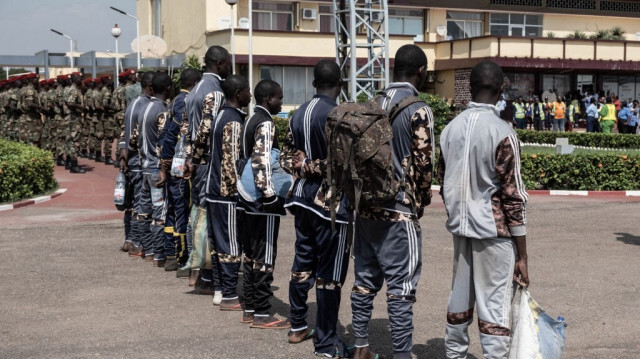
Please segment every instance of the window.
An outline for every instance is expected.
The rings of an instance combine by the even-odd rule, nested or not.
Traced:
[[[252,19],[254,29],[259,30],[268,30],[291,31],[293,30],[293,3],[287,3],[255,2],[253,2]]]
[[[451,40],[481,36],[484,34],[483,27],[483,13],[447,11],[447,39]]]
[[[327,32],[334,33],[334,24],[333,7],[330,5],[319,5],[319,14],[320,32]],[[347,14],[346,19],[346,28],[350,30],[350,18]]]
[[[490,19],[490,35],[509,36],[542,37],[542,15],[520,14],[496,13],[492,13]]]
[[[312,85],[313,77],[313,67],[293,66],[260,66],[260,79],[270,79],[279,83],[283,90],[283,103],[289,105],[300,105],[312,98],[315,93],[315,89]]]
[[[152,0],[152,31],[153,35],[157,36],[162,37],[162,23],[161,10],[162,6],[161,4],[161,0]]]
[[[389,9],[389,18],[388,20],[389,34],[402,35],[415,35],[414,41],[423,41],[424,37],[424,25],[423,27],[424,15],[423,10],[405,9]]]

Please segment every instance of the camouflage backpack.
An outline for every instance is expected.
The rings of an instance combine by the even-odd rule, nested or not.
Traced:
[[[334,224],[336,204],[344,193],[353,208],[348,208],[349,212],[363,208],[381,206],[393,200],[397,194],[399,189],[404,188],[404,183],[400,183],[395,176],[391,141],[393,136],[391,124],[404,108],[422,100],[412,95],[403,99],[387,111],[380,106],[386,94],[382,93],[365,103],[344,102],[332,110],[327,119],[325,127],[327,142],[327,183],[330,187],[328,198],[331,204],[331,217]]]

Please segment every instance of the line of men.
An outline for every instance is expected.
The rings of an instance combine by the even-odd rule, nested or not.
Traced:
[[[82,173],[86,172],[78,164],[78,158],[82,157],[118,167],[112,155],[114,143],[123,125],[126,103],[126,91],[131,92],[130,96],[136,97],[137,82],[136,71],[129,70],[119,74],[119,85],[113,90],[113,82],[110,76],[106,75],[96,78],[83,78],[83,73],[75,72],[40,81],[38,75],[34,73],[11,77],[0,82],[0,137],[6,139],[33,145],[52,152],[58,166],[64,166],[73,173]]]
[[[347,200],[343,198],[335,212],[336,226],[332,225],[326,173],[327,140],[324,132],[327,116],[337,105],[336,100],[343,85],[339,66],[332,60],[321,60],[314,68],[316,95],[298,109],[291,120],[284,142],[280,145],[272,116],[281,111],[283,96],[282,86],[271,80],[261,80],[252,91],[246,78],[231,73],[231,55],[221,46],[211,46],[204,56],[204,72],[186,68],[180,75],[180,91],[175,97],[171,79],[165,72],[149,72],[141,75],[141,94],[127,105],[120,142],[120,170],[127,174],[128,184],[124,221],[126,238],[121,250],[185,279],[201,294],[213,295],[213,302],[220,310],[243,312],[237,319],[255,329],[288,329],[288,341],[294,345],[313,338],[316,356],[370,359],[381,358],[369,349],[368,332],[375,297],[386,282],[388,311],[395,358],[411,358],[413,327],[413,305],[422,267],[420,219],[431,200],[431,183],[435,165],[433,157],[433,114],[423,101],[405,107],[392,123],[395,176],[404,184],[388,207],[362,209],[356,218],[353,248],[355,280],[351,293],[354,344],[346,345],[336,331],[341,294],[349,263]],[[454,276],[448,310],[445,342],[448,358],[465,358],[469,340],[467,330],[476,304],[485,358],[504,358],[509,346],[509,317],[512,279],[528,284],[525,217],[526,196],[519,172],[519,143],[511,125],[499,119],[495,105],[502,90],[502,71],[494,63],[484,63],[471,74],[473,102],[453,123],[456,129],[443,133],[443,153],[437,170],[450,219],[446,226],[454,235]],[[271,308],[273,272],[275,266],[280,217],[285,216],[285,208],[295,216],[296,243],[289,288],[290,320],[275,317]],[[382,107],[389,109],[408,96],[415,96],[426,78],[427,60],[423,51],[415,45],[405,45],[395,54],[394,80],[385,91]],[[274,178],[277,166],[293,176],[294,182],[283,197]],[[315,286],[317,302],[316,329],[308,328],[308,292]],[[246,170],[258,194],[256,201],[241,192]],[[182,176],[171,173],[178,154],[186,158]],[[256,105],[250,118],[244,110],[254,96]],[[481,181],[473,185],[464,181],[477,175]],[[474,198],[472,205],[460,206],[468,198]],[[464,138],[478,132],[482,138]],[[466,163],[458,154],[472,158]],[[497,131],[483,127],[484,121]]]

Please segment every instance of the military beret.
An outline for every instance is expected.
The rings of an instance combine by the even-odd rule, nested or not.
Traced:
[[[109,80],[111,77],[108,75],[103,75],[99,77],[101,78],[99,79],[104,80]]]
[[[38,84],[43,85],[48,84],[48,81],[46,80],[42,80],[38,82],[40,83]]]
[[[0,86],[4,85],[9,82],[7,80],[3,80],[1,81],[0,82]]]
[[[47,81],[49,85],[50,83],[50,85],[55,83],[56,81],[56,79],[52,78],[51,78]]]
[[[138,73],[136,72],[139,72],[134,69],[129,69],[131,70],[126,70],[128,71],[128,75],[134,74]]]
[[[99,78],[94,78],[93,81],[94,83],[101,84],[102,82],[103,81]]]
[[[7,80],[8,83],[12,83],[16,81],[17,79],[17,77],[13,76],[11,77]]]
[[[91,78],[87,78],[83,80],[83,83],[91,83],[92,81],[92,79]]]
[[[39,76],[35,73],[27,73],[29,74],[23,75],[25,79],[39,78],[37,77]]]
[[[80,72],[72,72],[71,75],[83,76],[82,75],[82,73]]]
[[[126,71],[122,71],[124,72],[120,72],[118,75],[119,78],[123,78],[128,76],[128,75]]]

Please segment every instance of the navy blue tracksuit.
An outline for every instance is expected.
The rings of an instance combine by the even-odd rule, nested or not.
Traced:
[[[296,233],[295,254],[292,270],[289,291],[291,331],[300,331],[307,328],[306,318],[308,310],[307,300],[309,290],[316,284],[317,306],[315,348],[316,353],[335,355],[336,349],[341,353],[345,353],[346,349],[336,332],[342,285],[345,280],[349,259],[349,244],[346,239],[346,219],[344,204],[340,206],[335,231],[331,228],[331,216],[317,200],[318,196],[323,190],[322,186],[323,174],[317,173],[312,176],[304,176],[295,182],[292,193],[285,206],[295,215],[295,229]],[[327,115],[336,105],[335,100],[322,95],[316,95],[313,99],[302,105],[296,112],[290,122],[290,127],[281,158],[282,167],[293,174],[290,160],[293,153],[298,150],[303,151],[311,166],[319,165],[326,160],[327,148],[325,136],[325,126]]]
[[[186,263],[189,254],[186,241],[186,234],[189,215],[189,210],[191,199],[191,190],[189,181],[171,175],[167,172],[166,195],[165,244],[165,253],[168,258],[176,257],[181,268]],[[170,169],[170,164],[175,153],[175,147],[177,143],[185,110],[185,99],[189,91],[182,89],[170,105],[169,108],[169,115],[161,136],[161,143],[162,147],[161,160],[166,163],[166,167]]]

